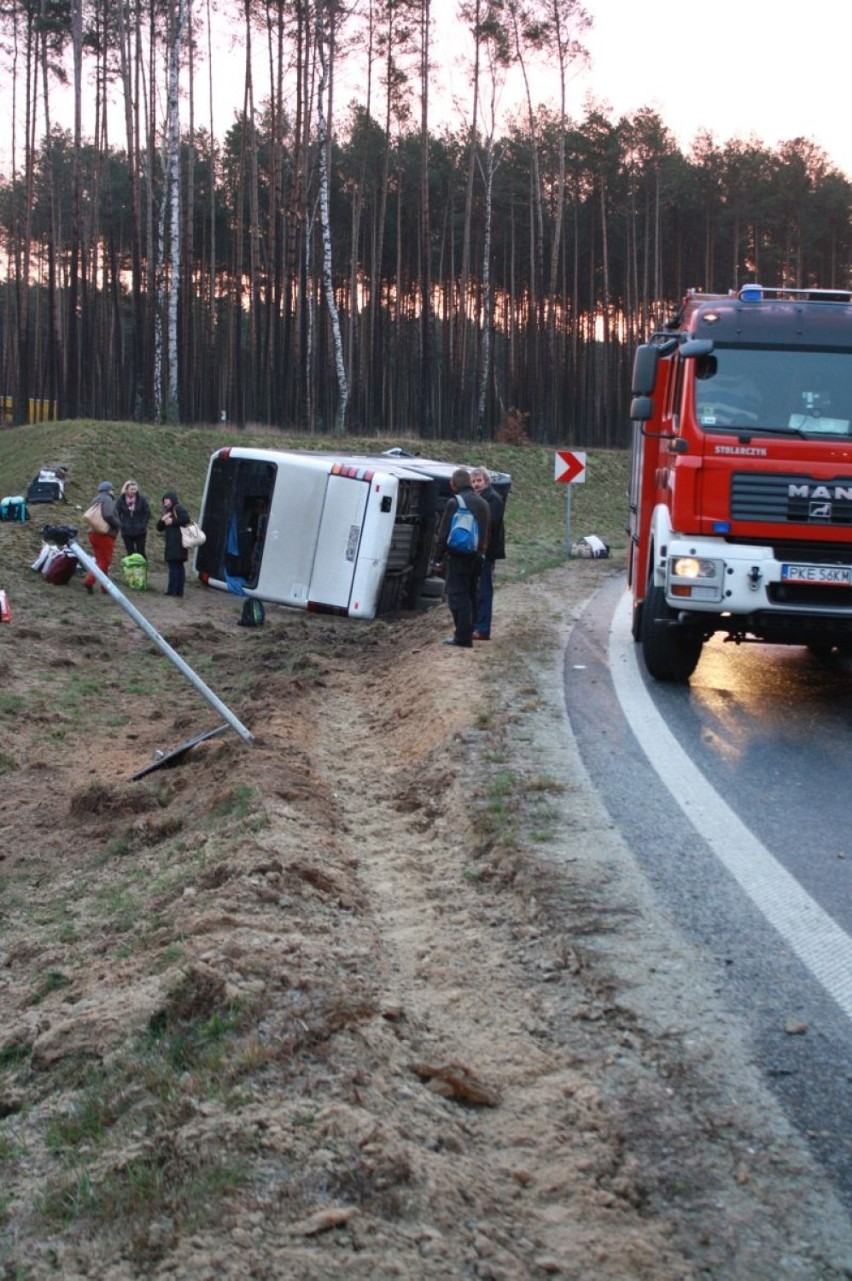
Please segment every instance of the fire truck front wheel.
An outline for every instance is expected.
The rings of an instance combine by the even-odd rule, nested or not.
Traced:
[[[684,627],[672,626],[676,613],[667,605],[663,588],[649,583],[641,614],[640,637],[645,665],[650,675],[657,680],[674,683],[686,683],[694,671],[700,657],[703,641],[702,634]]]

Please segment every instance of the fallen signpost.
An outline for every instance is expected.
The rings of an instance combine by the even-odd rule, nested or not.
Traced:
[[[178,669],[239,735],[246,742],[253,742],[253,735],[161,635],[101,569],[91,555],[83,549],[77,541],[77,529],[67,525],[45,525],[42,531],[45,540],[67,548],[95,577],[100,584]]]

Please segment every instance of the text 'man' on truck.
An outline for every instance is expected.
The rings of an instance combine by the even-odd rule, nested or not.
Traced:
[[[234,447],[217,450],[210,459],[200,514],[207,541],[195,552],[195,569],[202,583],[300,609],[364,619],[432,605],[443,596],[444,580],[430,574],[439,515],[451,492],[449,481],[456,464],[425,459],[396,450],[369,456]],[[492,484],[506,500],[512,481],[508,473],[495,473]]]
[[[628,581],[633,597],[633,637],[641,645],[646,668],[657,680],[688,681],[698,662],[704,641],[719,631],[735,642],[754,640],[852,652],[852,292],[772,289],[750,284],[728,295],[689,294],[676,318],[636,351],[632,388],[633,449],[629,505]]]

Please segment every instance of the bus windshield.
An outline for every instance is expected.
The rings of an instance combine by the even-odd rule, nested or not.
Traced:
[[[774,434],[849,436],[852,422],[852,351],[822,351],[799,348],[720,347],[709,355],[696,358],[694,387],[696,419],[701,427],[745,429],[770,432]]]

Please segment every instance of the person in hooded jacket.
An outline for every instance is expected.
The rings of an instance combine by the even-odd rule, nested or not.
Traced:
[[[123,485],[115,506],[121,529],[122,538],[128,555],[135,554],[145,555],[147,531],[151,516],[150,504],[146,495],[139,490],[138,482],[129,478]]]
[[[108,528],[106,533],[90,530],[88,535],[92,548],[94,558],[100,570],[108,576],[114,554],[117,536],[120,530],[120,525],[115,506],[115,492],[113,484],[108,481],[103,481],[99,485],[93,502],[98,504]],[[90,570],[84,579],[84,586],[89,595],[93,594],[96,580],[95,576]],[[101,586],[101,591],[106,595],[106,589]]]
[[[179,502],[177,492],[167,491],[162,498],[162,514],[156,525],[157,530],[165,535],[164,557],[168,570],[168,584],[165,594],[169,596],[183,597],[185,584],[185,565],[188,558],[188,552],[183,546],[181,535],[181,527],[186,526],[191,520],[188,512]]]

